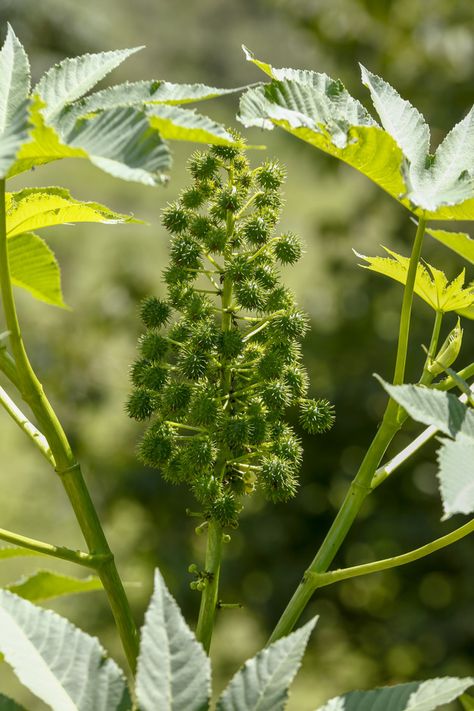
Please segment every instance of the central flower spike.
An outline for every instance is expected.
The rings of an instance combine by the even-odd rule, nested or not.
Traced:
[[[139,457],[146,465],[159,468],[167,481],[187,484],[203,507],[205,518],[216,520],[221,526],[236,526],[243,499],[258,487],[271,502],[284,501],[295,495],[302,456],[300,440],[284,418],[287,407],[299,406],[301,426],[311,433],[324,432],[334,423],[333,407],[325,400],[307,400],[308,376],[301,362],[301,342],[308,328],[308,316],[296,306],[293,294],[282,285],[278,266],[295,264],[302,254],[300,239],[292,233],[276,233],[282,202],[281,188],[286,171],[274,160],[251,170],[243,149],[216,145],[207,153],[194,153],[188,166],[194,182],[163,214],[163,224],[171,235],[170,264],[163,274],[168,289],[166,302],[151,296],[142,303],[141,316],[146,330],[139,342],[140,357],[130,369],[134,388],[127,405],[130,416],[138,420],[152,419],[139,446]]]

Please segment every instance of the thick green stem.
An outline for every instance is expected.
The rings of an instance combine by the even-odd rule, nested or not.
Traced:
[[[130,667],[134,672],[138,653],[138,633],[122,583],[117,571],[112,554],[81,472],[80,466],[76,461],[65,433],[30,363],[23,342],[14,300],[9,266],[6,227],[5,202],[5,180],[0,182],[0,281],[3,306],[7,327],[9,331],[11,348],[18,375],[19,388],[22,396],[32,410],[51,449],[54,459],[57,473],[60,477],[73,509],[77,520],[91,554],[101,560],[98,572],[107,595]]]
[[[313,560],[276,626],[269,640],[269,644],[290,633],[317,587],[311,577],[312,574],[326,572],[346,537],[359,511],[371,489],[372,478],[388,446],[402,424],[398,420],[398,404],[390,398],[381,424],[367,452],[330,529]],[[397,384],[403,384],[407,355],[410,323],[415,281],[425,228],[425,220],[420,218],[411,254],[402,303],[397,351],[393,382]]]
[[[222,529],[216,521],[212,520],[208,523],[207,546],[205,564],[205,586],[202,592],[201,602],[198,621],[196,629],[196,637],[202,644],[207,653],[209,654],[215,617],[217,608],[220,570],[221,563],[223,534]]]
[[[308,573],[317,588],[323,587],[343,580],[378,572],[397,567],[416,561],[452,544],[474,532],[474,519],[466,524],[443,536],[423,546],[403,554],[389,558],[376,561],[369,563],[336,570],[323,573]]]

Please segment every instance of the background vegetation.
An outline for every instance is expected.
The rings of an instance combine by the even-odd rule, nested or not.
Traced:
[[[312,394],[335,401],[338,424],[328,436],[304,437],[305,457],[299,496],[287,505],[270,506],[258,501],[248,508],[228,547],[221,592],[227,602],[241,601],[245,608],[220,614],[213,651],[222,680],[262,644],[322,537],[372,436],[385,396],[370,374],[375,371],[391,377],[401,288],[358,268],[351,247],[367,254],[379,252],[381,242],[406,254],[413,230],[408,213],[356,173],[284,134],[253,131],[247,133],[251,143],[266,143],[268,156],[276,155],[289,166],[283,227],[298,232],[306,242],[306,255],[286,276],[313,322],[305,343],[305,357],[312,380]],[[158,563],[190,620],[195,618],[199,597],[188,588],[187,565],[202,558],[201,540],[193,534],[193,520],[185,517],[186,496],[137,463],[133,451],[141,429],[124,415],[129,363],[133,360],[138,329],[137,303],[144,295],[161,292],[161,271],[167,259],[167,236],[160,224],[160,210],[184,187],[184,166],[193,146],[178,147],[169,187],[152,189],[118,182],[77,161],[47,167],[29,177],[29,185],[64,184],[80,199],[95,199],[148,220],[150,226],[83,226],[55,229],[49,242],[62,261],[65,296],[73,312],[59,311],[17,294],[33,361],[67,426],[100,509],[139,619],[150,594],[153,566]],[[244,43],[275,66],[305,67],[340,77],[351,92],[370,106],[359,80],[357,60],[384,77],[424,113],[432,127],[434,146],[473,103],[474,4],[449,0],[279,0],[201,1],[127,0],[0,0],[0,27],[9,20],[29,52],[37,77],[49,64],[68,55],[145,44],[147,48],[118,70],[114,79],[154,78],[232,87],[262,78],[243,58],[239,44]],[[472,542],[468,539],[415,565],[321,590],[306,613],[322,615],[304,666],[295,685],[289,709],[309,709],[331,695],[354,688],[444,674],[470,674],[474,650],[474,617],[472,613]],[[349,565],[404,551],[445,532],[432,464],[434,449],[427,446],[412,466],[402,469],[369,500],[337,563]],[[0,430],[1,526],[72,546],[82,545],[61,489],[6,416]],[[100,635],[113,654],[120,654],[105,599],[93,592],[90,596],[58,602],[53,606],[88,631]],[[424,357],[419,345],[429,339],[430,313],[417,301],[411,345],[411,374],[417,373]],[[206,105],[205,112],[234,126],[238,99],[232,96]],[[426,257],[454,275],[450,253],[441,246],[426,242]],[[11,581],[26,568],[22,560],[1,565],[0,582]],[[462,366],[472,361],[473,337],[466,328]],[[407,441],[408,434],[398,437],[396,447]]]

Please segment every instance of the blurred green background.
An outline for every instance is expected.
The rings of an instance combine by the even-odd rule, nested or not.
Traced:
[[[307,248],[301,263],[286,276],[313,322],[304,347],[314,395],[329,397],[337,407],[337,424],[328,436],[304,437],[305,455],[299,494],[290,504],[270,506],[256,497],[243,513],[241,526],[226,549],[222,583],[222,599],[245,607],[219,614],[213,651],[217,688],[264,642],[327,529],[375,429],[386,400],[371,373],[391,377],[402,289],[358,267],[351,248],[367,254],[381,253],[380,243],[407,254],[414,228],[406,211],[354,171],[281,132],[264,133],[254,130],[246,133],[250,143],[266,143],[267,151],[252,155],[252,161],[275,155],[288,165],[288,176],[283,226],[301,234]],[[54,164],[13,182],[9,186],[64,184],[76,198],[99,201],[147,220],[149,225],[59,227],[44,234],[62,263],[64,294],[73,312],[54,310],[18,292],[20,314],[32,359],[74,443],[118,561],[139,621],[150,593],[153,567],[158,564],[190,622],[196,619],[198,595],[189,590],[188,564],[201,561],[203,541],[193,534],[193,520],[186,517],[187,493],[164,484],[157,474],[140,466],[133,455],[140,428],[123,414],[138,330],[137,304],[144,295],[162,293],[161,272],[167,260],[167,236],[160,224],[160,209],[186,185],[185,162],[195,146],[175,144],[175,162],[169,187],[154,189],[113,180],[79,161]],[[117,70],[111,80],[153,78],[231,87],[263,78],[242,56],[241,42],[273,65],[309,68],[340,77],[351,92],[370,106],[359,78],[357,61],[383,76],[424,113],[432,127],[434,147],[473,102],[474,3],[454,0],[199,0],[133,0],[0,0],[0,28],[9,20],[30,54],[34,76],[65,56],[144,44],[147,48]],[[472,541],[468,540],[408,567],[322,589],[305,614],[321,616],[302,669],[293,688],[289,710],[308,711],[328,697],[355,688],[445,674],[472,674],[474,639]],[[433,444],[371,496],[335,564],[350,565],[402,552],[445,533],[462,520],[440,523],[441,511],[435,476]],[[1,526],[76,548],[83,545],[62,489],[15,426],[3,414],[0,434]],[[60,601],[51,606],[100,638],[118,659],[122,658],[104,596],[95,593]],[[424,357],[420,345],[428,342],[432,316],[425,304],[416,301],[408,374],[416,378]],[[200,110],[235,127],[236,95],[201,105]],[[459,266],[446,249],[427,238],[424,256],[453,277]],[[0,667],[0,685],[33,710],[46,708],[21,692],[4,664]],[[9,582],[38,567],[36,560],[2,563],[0,583]],[[472,328],[467,324],[460,366],[473,361]],[[393,452],[404,445],[419,429],[413,425],[397,439]],[[49,566],[76,573],[66,563]],[[454,325],[446,318],[446,332]]]

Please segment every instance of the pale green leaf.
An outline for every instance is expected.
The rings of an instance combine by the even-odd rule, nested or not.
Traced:
[[[92,638],[52,611],[43,609],[7,591],[0,590],[0,650],[22,684],[55,711],[116,711],[127,693],[124,675],[113,660],[109,659],[97,639]]]
[[[29,63],[25,51],[13,32],[12,28],[8,25],[7,36],[0,52],[0,178],[5,178],[12,165],[21,146],[28,139],[28,96],[30,84]]]
[[[141,222],[131,216],[117,213],[98,203],[77,201],[73,198],[68,190],[58,187],[27,188],[14,193],[6,193],[6,214],[7,236],[11,237],[23,232],[56,225],[86,222],[112,224]]]
[[[151,127],[157,130],[164,139],[171,140],[190,141],[221,145],[231,145],[235,143],[232,135],[227,132],[223,126],[213,121],[209,118],[194,111],[173,106],[162,105],[149,107],[146,112]]]
[[[474,678],[464,678],[446,677],[419,682],[412,682],[389,687],[383,687],[367,691],[354,691],[339,697],[334,697],[316,711],[432,711],[456,699],[473,684]]]
[[[29,121],[31,125],[29,140],[22,144],[15,161],[8,171],[7,177],[12,177],[37,166],[61,159],[74,157],[87,158],[87,152],[77,147],[73,148],[62,142],[55,129],[46,125],[42,112],[44,104],[36,95],[29,106]]]
[[[314,72],[289,69],[275,69],[268,64],[257,59],[246,49],[247,58],[273,79],[271,83],[248,91],[242,96],[239,120],[246,126],[257,126],[268,129],[276,125],[318,148],[342,160],[366,175],[412,212],[427,219],[448,220],[474,220],[474,182],[472,141],[474,120],[472,112],[450,132],[433,157],[428,155],[429,131],[421,115],[380,78],[365,72],[364,79],[369,87],[386,130],[380,129],[359,103],[347,93],[341,83]]]
[[[461,402],[456,396],[450,393],[418,385],[408,384],[395,386],[388,383],[379,378],[382,385],[391,397],[407,411],[408,415],[416,421],[429,426],[435,426],[437,430],[452,437],[461,437],[474,443],[474,411]]]
[[[401,170],[403,155],[401,150],[392,137],[374,122],[351,126],[348,121],[341,118],[332,121],[330,127],[323,124],[321,111],[325,104],[319,101],[323,93],[297,82],[285,81],[248,90],[241,98],[239,120],[246,126],[257,126],[269,129],[274,125],[279,126],[302,140],[343,161],[367,176],[393,197],[409,207],[408,202],[403,200],[406,189]]]
[[[444,512],[443,521],[449,518],[454,514],[470,514],[474,512],[474,440],[458,439],[454,441],[442,439],[442,444],[437,454],[439,467],[438,476]]]
[[[59,266],[53,252],[49,247],[39,236],[30,232],[26,232],[7,239],[8,253],[12,283],[28,291],[36,298],[46,303],[67,309],[62,297],[60,271]]]
[[[0,560],[4,560],[9,559],[16,557],[22,557],[41,556],[42,554],[36,551],[24,548],[18,547],[5,547],[0,549]]]
[[[35,87],[35,91],[45,103],[44,114],[47,121],[55,116],[68,104],[81,97],[98,83],[102,79],[131,55],[143,48],[137,47],[135,48],[112,51],[95,54],[86,54],[78,57],[65,59],[48,70],[43,76]]]
[[[23,707],[18,704],[12,699],[1,694],[0,695],[0,711],[25,711],[24,707]]]
[[[210,692],[210,661],[184,620],[178,606],[167,589],[160,572],[156,569],[154,590],[142,630],[136,680],[136,693],[140,711],[205,711],[208,707]]]
[[[474,241],[467,233],[457,233],[444,230],[428,229],[425,231],[434,238],[461,256],[472,264],[474,264]]]
[[[461,703],[463,707],[464,711],[474,711],[474,697],[471,696],[467,694],[464,694],[460,699]]]
[[[274,643],[260,652],[252,659],[246,662],[244,666],[232,679],[217,703],[217,711],[282,711],[285,707],[288,696],[288,689],[298,670],[310,635],[318,618],[314,618],[301,628]]]
[[[19,109],[23,106],[28,96],[30,88],[30,71],[28,58],[24,49],[10,25],[8,24],[7,36],[0,53],[0,135],[4,133],[6,129],[12,122]]]
[[[80,593],[95,591],[103,589],[102,584],[99,578],[95,576],[89,576],[85,578],[77,578],[60,574],[45,570],[41,570],[29,576],[27,576],[16,582],[5,586],[9,591],[19,596],[32,602],[38,602],[51,599],[58,597]]]
[[[199,84],[177,84],[164,81],[153,81],[128,82],[104,89],[76,102],[74,109],[77,114],[82,115],[110,108],[120,108],[126,106],[133,106],[145,104],[159,104],[178,105],[207,100],[242,90],[241,88],[231,89],[220,89]]]
[[[369,89],[374,106],[380,118],[383,127],[395,140],[411,164],[423,165],[428,154],[430,142],[430,133],[429,128],[420,112],[407,101],[401,98],[399,94],[384,80],[360,65],[363,84]]]
[[[435,310],[445,312],[456,311],[470,307],[474,302],[474,288],[470,286],[464,288],[465,273],[464,269],[455,279],[448,283],[447,278],[443,272],[428,264],[418,263],[414,291],[419,296]],[[406,283],[409,265],[409,259],[387,248],[383,247],[390,257],[370,257],[354,252],[357,256],[365,260],[368,264],[363,267],[381,274],[404,284]]]
[[[169,149],[156,130],[151,129],[146,114],[134,108],[110,109],[85,121],[78,122],[75,127],[63,140],[69,147],[83,150],[93,164],[117,178],[139,182],[152,186],[166,181],[163,172],[169,169],[171,162]]]

